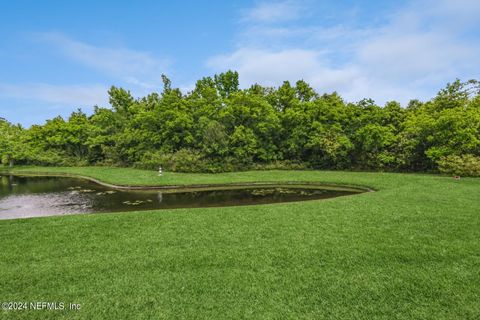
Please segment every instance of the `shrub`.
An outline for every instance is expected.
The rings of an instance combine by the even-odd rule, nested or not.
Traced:
[[[171,156],[171,154],[168,154],[160,152],[146,152],[141,158],[139,162],[134,163],[134,167],[137,168],[145,169],[150,170],[158,170],[159,166],[161,166],[165,167],[165,164]]]
[[[74,166],[78,165],[78,159],[71,157],[67,156],[64,152],[55,150],[46,150],[48,151],[41,150],[31,154],[26,155],[26,156],[15,163],[19,164],[22,163],[26,163],[34,165],[47,166]]]
[[[176,172],[203,172],[206,165],[202,154],[197,151],[189,149],[182,149],[174,153],[152,152],[145,153],[139,162],[135,163],[135,167],[146,169],[157,170],[160,165],[164,170]]]
[[[439,171],[443,173],[449,174],[453,174],[461,176],[480,176],[480,157],[469,154],[465,154],[460,156],[454,155],[443,157],[438,161]]]
[[[182,149],[171,155],[171,156],[168,160],[165,165],[166,169],[177,172],[201,172],[205,165],[202,154],[197,151],[189,149]]]
[[[303,163],[295,161],[285,160],[281,160],[283,161],[278,161],[262,164],[258,164],[258,163],[253,165],[252,169],[257,170],[304,170],[308,168],[309,168],[306,163]]]

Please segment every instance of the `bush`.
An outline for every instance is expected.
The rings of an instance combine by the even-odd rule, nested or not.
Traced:
[[[178,172],[201,172],[205,166],[205,162],[201,153],[197,151],[189,149],[181,149],[175,153],[171,155],[171,156],[166,163],[164,167],[168,170]]]
[[[461,176],[480,176],[480,157],[469,154],[465,154],[460,156],[454,155],[443,157],[438,161],[439,171],[443,173],[449,174],[453,174]]]
[[[49,150],[45,151],[37,151],[34,153],[27,155],[23,158],[15,162],[18,164],[22,163],[27,164],[45,166],[74,166],[79,165],[79,160],[76,158],[67,156],[64,152],[55,150]]]
[[[167,154],[160,152],[146,152],[141,158],[139,162],[134,163],[134,167],[137,168],[151,170],[158,170],[159,166],[161,166],[165,167],[165,164],[167,161],[171,156],[171,154]],[[107,162],[106,165],[110,165]]]
[[[135,167],[145,169],[158,170],[160,165],[165,171],[182,172],[202,172],[205,170],[206,164],[202,154],[197,151],[189,149],[182,149],[174,153],[150,152],[144,155],[139,162],[135,163]]]
[[[203,170],[200,172],[210,173],[214,173],[229,172],[241,170],[239,165],[236,163],[236,159],[232,157],[225,157],[223,158],[222,158],[205,159],[205,167],[201,169]]]
[[[202,153],[198,151],[190,149],[182,149],[174,153],[150,152],[143,155],[140,161],[135,163],[134,167],[151,170],[158,170],[160,165],[166,171],[178,172],[201,173],[211,173],[230,172],[240,170],[252,169],[250,167],[246,167],[234,157],[212,158],[208,158]]]
[[[282,161],[278,161],[262,164],[258,164],[258,163],[253,165],[252,169],[257,170],[304,170],[308,168],[309,168],[306,163],[297,162],[297,161],[284,160]]]

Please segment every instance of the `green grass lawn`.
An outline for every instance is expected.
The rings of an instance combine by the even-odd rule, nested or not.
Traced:
[[[305,171],[268,171],[229,173],[213,175],[168,173],[159,178],[156,172],[130,169],[94,168],[29,168],[14,169],[18,171],[70,173],[93,177],[113,184],[140,185],[252,182],[257,181],[308,181],[368,186],[378,191],[326,200],[254,206],[199,209],[184,209],[106,214],[75,215],[0,221],[0,301],[53,301],[82,304],[80,311],[0,311],[1,319],[480,319],[480,179],[466,178],[457,181],[449,177],[407,174]]]

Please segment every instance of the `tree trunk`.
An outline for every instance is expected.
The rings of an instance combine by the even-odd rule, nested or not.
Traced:
[[[13,159],[9,159],[9,167],[13,167],[14,163],[14,160]]]

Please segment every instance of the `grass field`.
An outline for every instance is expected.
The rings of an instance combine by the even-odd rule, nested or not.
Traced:
[[[268,171],[229,173],[213,175],[167,173],[160,178],[155,172],[130,169],[94,168],[30,168],[18,168],[16,171],[70,173],[93,177],[109,183],[129,185],[220,183],[270,181],[308,181],[368,186],[378,191],[328,200],[255,206],[80,215],[0,221],[0,301],[34,302],[39,301],[81,304],[81,310],[50,311],[46,310],[0,311],[1,319],[480,319],[480,179],[466,178],[457,181],[449,177],[405,174],[304,171]]]

